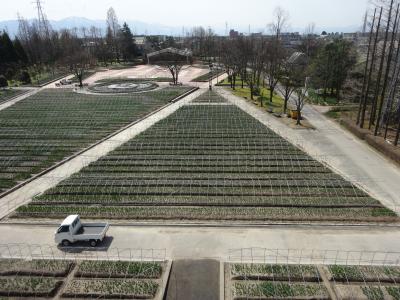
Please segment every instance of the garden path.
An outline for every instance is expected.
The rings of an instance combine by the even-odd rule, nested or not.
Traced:
[[[386,206],[400,213],[400,168],[381,154],[359,139],[348,132],[333,121],[329,119],[309,105],[304,105],[303,114],[307,119],[316,129],[303,129],[299,130],[290,128],[273,115],[243,99],[234,95],[228,90],[219,87],[217,91],[239,107],[306,152],[314,158],[326,164],[332,169],[360,187],[379,200]]]

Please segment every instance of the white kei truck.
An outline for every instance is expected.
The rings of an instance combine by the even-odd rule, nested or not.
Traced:
[[[81,241],[89,241],[91,247],[95,247],[99,242],[103,241],[109,228],[109,223],[81,223],[79,215],[70,215],[64,220],[55,233],[55,243],[63,245],[61,246],[67,247],[76,242]]]

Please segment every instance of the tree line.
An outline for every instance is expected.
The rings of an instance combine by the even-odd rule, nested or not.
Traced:
[[[249,87],[251,100],[255,96],[259,96],[260,88],[266,86],[269,90],[268,101],[272,103],[274,94],[278,88],[284,99],[283,110],[285,114],[291,99],[297,111],[298,123],[300,125],[301,111],[310,88],[320,90],[322,97],[333,96],[339,101],[342,97],[344,86],[357,60],[356,50],[353,44],[339,37],[327,40],[319,38],[314,32],[314,25],[310,25],[303,36],[300,44],[294,49],[289,48],[284,45],[282,35],[288,21],[288,15],[283,9],[279,8],[274,11],[274,22],[269,25],[270,35],[259,35],[241,36],[219,40],[214,47],[214,52],[210,57],[219,57],[221,63],[228,74],[232,90],[236,88],[237,81],[240,77],[241,88],[245,84]],[[263,97],[259,97],[260,105],[264,106]]]
[[[40,22],[36,21],[30,22],[19,16],[19,28],[17,36],[12,40],[6,31],[0,34],[0,75],[8,81],[17,80],[27,84],[31,82],[31,76],[37,72],[39,73],[46,69],[53,73],[57,70],[62,69],[75,73],[81,84],[84,70],[101,62],[105,66],[117,62],[134,60],[139,54],[134,39],[133,34],[127,23],[120,25],[114,9],[110,8],[107,13],[107,29],[105,33],[97,27],[53,30],[47,20]]]
[[[373,2],[373,7],[367,16],[368,20],[369,36],[368,46],[363,63],[362,87],[359,96],[359,105],[356,123],[361,128],[367,128],[374,131],[374,136],[383,135],[385,139],[389,138],[390,133],[394,133],[393,143],[397,146],[400,138],[400,100],[398,86],[400,75],[400,38],[399,34],[400,22],[400,2],[393,0],[378,0]]]

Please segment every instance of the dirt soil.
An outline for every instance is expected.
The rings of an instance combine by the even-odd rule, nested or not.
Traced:
[[[218,261],[212,260],[179,260],[173,262],[172,268],[166,293],[166,300],[219,300],[220,287],[219,286],[219,271],[220,265]]]

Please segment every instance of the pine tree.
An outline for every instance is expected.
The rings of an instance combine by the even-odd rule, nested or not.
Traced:
[[[133,35],[127,23],[124,23],[120,31],[120,38],[121,50],[123,57],[125,61],[129,60],[135,57],[136,55],[136,46],[134,42]]]
[[[0,47],[2,49],[0,53],[3,57],[4,63],[6,64],[10,64],[18,62],[18,57],[14,48],[14,46],[7,32],[3,31],[0,41],[1,46]]]
[[[19,39],[17,37],[14,41],[13,45],[17,56],[19,61],[24,64],[28,63],[28,58],[26,53]]]

